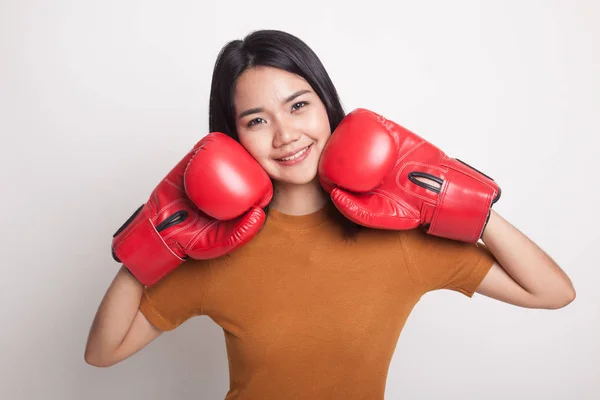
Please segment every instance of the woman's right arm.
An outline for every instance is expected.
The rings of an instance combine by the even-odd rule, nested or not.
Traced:
[[[89,334],[84,356],[86,363],[98,367],[109,367],[129,357],[139,351],[156,338],[163,332],[151,324],[139,309],[143,289],[143,285],[123,267],[121,267],[103,298],[93,321]]]

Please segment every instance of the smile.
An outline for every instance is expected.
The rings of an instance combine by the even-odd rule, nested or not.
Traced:
[[[292,155],[284,158],[276,159],[276,161],[282,164],[286,165],[290,165],[298,163],[304,160],[309,154],[312,147],[312,144],[311,144]]]

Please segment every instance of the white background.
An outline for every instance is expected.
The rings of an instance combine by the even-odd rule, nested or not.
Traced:
[[[569,307],[555,311],[521,309],[477,295],[472,300],[448,290],[429,294],[417,305],[401,336],[388,375],[386,399],[600,399],[600,299],[598,261],[598,180],[600,173],[597,138],[600,131],[600,3],[593,1],[370,1],[361,3],[314,1],[66,1],[3,0],[0,6],[0,142],[2,190],[2,278],[0,282],[0,399],[222,399],[228,388],[227,358],[221,329],[208,318],[196,317],[120,364],[104,369],[87,366],[83,358],[88,329],[102,297],[119,267],[110,256],[111,235],[148,196],[153,187],[208,130],[208,97],[213,64],[220,48],[228,41],[262,28],[285,30],[301,38],[318,53],[339,90],[346,112],[360,106],[372,109],[420,134],[452,156],[468,162],[499,181],[504,195],[493,208],[547,251],[572,278],[579,296]]]

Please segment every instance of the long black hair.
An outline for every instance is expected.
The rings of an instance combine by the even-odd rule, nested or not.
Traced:
[[[345,113],[336,89],[330,77],[317,55],[307,44],[297,37],[286,32],[275,30],[259,30],[250,33],[242,40],[232,40],[225,45],[219,53],[213,71],[209,104],[209,132],[221,132],[239,141],[235,121],[235,113],[233,104],[235,85],[239,76],[249,68],[257,66],[267,66],[277,68],[297,75],[306,80],[322,101],[326,109],[332,133],[344,117]],[[359,227],[339,214],[339,219],[348,238],[353,237]]]
[[[323,65],[318,57],[308,45],[298,38],[288,33],[275,30],[262,30],[252,32],[242,40],[232,40],[221,49],[214,67],[211,88],[209,108],[209,131],[215,131],[224,133],[237,140],[237,134],[233,103],[234,92],[237,79],[246,69],[256,66],[268,66],[284,70],[304,78],[314,90],[324,104],[328,115],[332,132],[344,117],[345,113],[334,85]]]

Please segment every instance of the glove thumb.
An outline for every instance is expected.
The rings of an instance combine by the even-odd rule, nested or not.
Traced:
[[[339,188],[336,188],[331,191],[331,199],[335,206],[345,217],[358,224],[367,227],[398,230],[406,230],[415,228],[420,225],[420,221],[418,213],[400,199],[390,199],[378,193],[369,192],[367,193],[351,193]],[[376,224],[372,221],[376,220]]]

